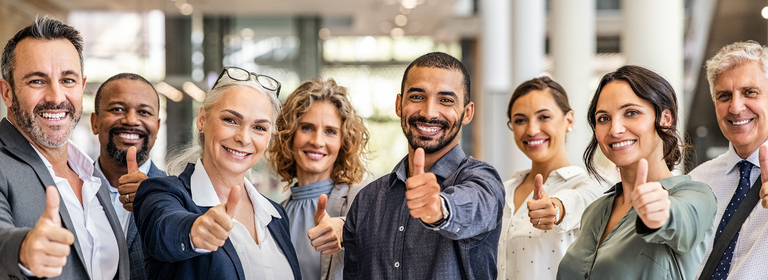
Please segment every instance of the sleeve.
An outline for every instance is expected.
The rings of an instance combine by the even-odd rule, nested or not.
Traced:
[[[564,209],[560,210],[566,212],[560,224],[555,226],[556,230],[561,233],[567,232],[579,228],[583,213],[587,206],[597,199],[600,195],[601,188],[594,182],[593,182],[585,175],[586,178],[581,178],[578,180],[573,180],[576,182],[563,182],[574,185],[570,188],[563,189],[552,194],[550,197],[559,199],[562,203]]]
[[[358,279],[358,255],[356,243],[356,222],[358,214],[358,206],[359,202],[362,198],[362,195],[354,199],[346,215],[346,220],[344,224],[342,246],[344,250],[343,279]]]
[[[716,209],[716,199],[710,188],[706,184],[699,182],[685,181],[672,188],[668,188],[670,192],[669,197],[671,203],[670,208],[670,215],[665,225],[655,231],[647,228],[638,216],[636,223],[637,232],[643,235],[644,240],[650,243],[665,244],[677,253],[682,254],[690,252],[698,243],[707,241],[712,232],[712,227]]]
[[[439,233],[449,239],[456,240],[471,238],[493,230],[500,225],[503,212],[505,193],[503,184],[496,170],[488,164],[476,160],[474,163],[461,170],[454,185],[447,186],[440,194],[446,201],[450,217],[436,228]]]
[[[193,249],[190,238],[190,233],[192,225],[197,218],[203,214],[193,213],[184,207],[185,203],[192,203],[191,197],[186,192],[180,180],[176,177],[166,177],[164,178],[151,178],[143,181],[139,186],[134,203],[134,214],[138,230],[144,244],[145,253],[158,260],[166,262],[176,262],[202,255]]]
[[[21,244],[31,229],[32,228],[15,228],[13,215],[10,204],[8,200],[9,192],[8,182],[0,170],[0,278],[19,279],[25,279],[19,260],[19,255]]]

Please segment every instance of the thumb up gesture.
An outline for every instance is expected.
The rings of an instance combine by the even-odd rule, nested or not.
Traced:
[[[663,188],[659,182],[647,182],[648,167],[648,163],[646,159],[641,159],[638,164],[635,185],[630,197],[631,197],[633,206],[638,216],[649,229],[657,229],[663,226],[669,217],[670,207],[671,203],[668,196],[668,191]]]
[[[342,247],[341,246],[343,231],[344,221],[339,218],[331,218],[326,211],[327,199],[327,195],[323,194],[318,198],[318,206],[314,216],[315,227],[311,228],[307,233],[312,245],[316,251],[320,252],[324,255],[331,255],[341,251]]]
[[[215,206],[211,208],[203,215],[197,218],[193,223],[190,233],[191,241],[195,248],[200,249],[204,249],[210,251],[216,251],[219,247],[223,246],[228,238],[229,232],[233,227],[234,224],[233,219],[237,205],[240,200],[242,185],[236,185],[231,187],[226,203]]]
[[[130,146],[126,155],[127,173],[118,179],[118,191],[120,195],[119,199],[123,204],[123,206],[127,211],[132,212],[133,199],[140,183],[144,180],[148,178],[147,175],[139,171],[136,159],[136,147]]]
[[[759,161],[761,173],[762,186],[759,194],[761,198],[761,204],[763,208],[768,208],[768,188],[765,183],[768,183],[768,144],[762,144],[759,149]]]
[[[59,212],[60,197],[56,187],[50,187],[46,188],[46,208],[33,229],[30,231],[22,242],[19,254],[19,260],[22,265],[27,268],[37,277],[55,277],[60,275],[66,263],[70,250],[70,245],[72,245],[75,239],[73,234],[66,229],[62,228]]]
[[[405,195],[407,200],[407,206],[410,210],[410,213],[412,217],[421,219],[425,224],[433,224],[439,221],[443,218],[442,209],[442,202],[440,198],[440,187],[433,173],[424,173],[424,166],[425,156],[423,148],[417,148],[414,153],[411,175],[406,181],[406,191]]]
[[[550,230],[554,228],[555,223],[559,217],[556,217],[556,210],[554,205],[546,193],[543,188],[543,178],[541,174],[537,174],[534,179],[534,183],[533,198],[527,202],[528,214],[531,222],[535,228],[542,230]]]

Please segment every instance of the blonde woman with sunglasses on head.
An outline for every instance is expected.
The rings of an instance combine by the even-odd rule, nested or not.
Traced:
[[[240,68],[228,67],[221,74],[207,96],[197,118],[196,126],[199,131],[199,143],[168,164],[170,173],[179,166],[187,165],[180,175],[145,180],[139,187],[134,204],[137,225],[146,249],[148,277],[153,279],[301,279],[296,255],[290,240],[286,213],[281,206],[261,195],[246,178],[246,173],[260,160],[274,133],[274,124],[280,108],[278,98],[280,83],[267,76],[254,74]]]

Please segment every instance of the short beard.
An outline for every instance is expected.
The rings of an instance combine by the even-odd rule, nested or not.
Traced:
[[[122,166],[127,166],[127,150],[122,150],[118,149],[114,142],[113,138],[116,134],[114,131],[118,130],[118,128],[112,128],[109,132],[108,142],[106,147],[109,159],[114,163],[118,164]],[[137,131],[133,133],[138,133],[144,138],[141,148],[137,150],[136,155],[136,161],[139,165],[143,163],[148,158],[149,154],[149,137],[142,132]]]
[[[14,93],[10,110],[18,129],[22,130],[32,140],[40,145],[49,148],[59,148],[66,144],[74,128],[79,121],[81,116],[81,112],[77,112],[74,106],[68,101],[64,101],[57,105],[51,102],[41,103],[35,106],[32,113],[22,109],[18,101],[17,95]],[[51,126],[51,129],[56,131],[66,129],[66,134],[58,138],[51,138],[53,135],[46,135],[37,121],[36,116],[43,110],[59,110],[61,109],[67,110],[68,116],[72,121],[69,127],[62,128],[61,125]]]
[[[464,114],[462,111],[462,114],[458,121],[451,125],[448,121],[441,119],[437,119],[437,118],[429,120],[422,116],[410,116],[407,120],[403,119],[401,121],[401,125],[409,144],[413,150],[420,148],[424,149],[425,154],[431,154],[439,151],[446,147],[451,142],[456,138],[459,132],[461,124],[460,120],[464,119]],[[434,124],[440,125],[444,133],[438,140],[436,144],[432,145],[426,145],[426,141],[432,140],[432,138],[416,136],[413,131],[416,127],[415,122]]]

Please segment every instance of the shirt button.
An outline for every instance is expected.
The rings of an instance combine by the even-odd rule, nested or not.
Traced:
[[[181,250],[184,251],[185,251],[185,244],[184,243],[180,243],[181,247]]]
[[[400,266],[399,262],[395,262],[395,264],[394,264],[396,268],[399,268]]]
[[[400,226],[399,229],[400,232],[404,231],[404,226]]]

